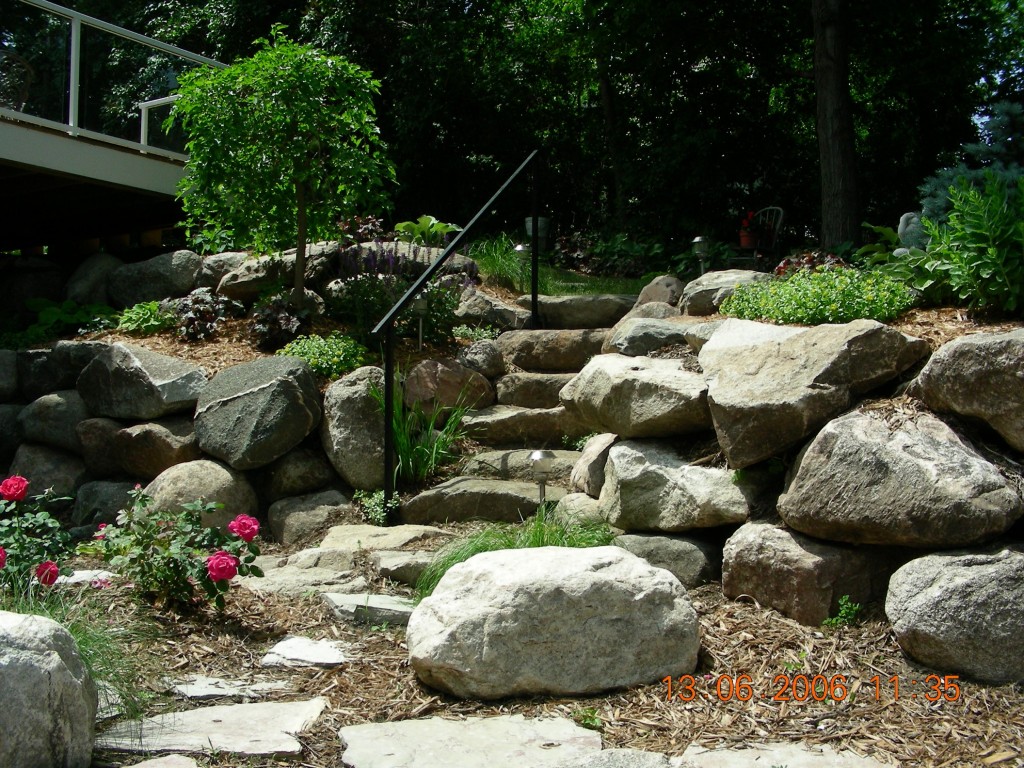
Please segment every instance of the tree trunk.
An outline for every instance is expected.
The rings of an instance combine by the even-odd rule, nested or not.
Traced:
[[[811,0],[814,29],[814,71],[817,106],[816,111],[821,181],[821,247],[830,248],[845,242],[857,243],[860,235],[854,128],[848,79],[849,56],[846,38],[847,29],[842,0]]]
[[[623,167],[613,85],[605,69],[601,66],[598,77],[599,92],[604,118],[606,141],[610,161],[612,180],[612,188],[609,197],[612,206],[611,217],[621,231],[625,217],[625,185],[623,181]]]
[[[304,182],[297,180],[295,184],[297,208],[297,237],[294,278],[293,305],[300,307],[305,304],[304,279],[306,263],[307,229],[306,190]]]

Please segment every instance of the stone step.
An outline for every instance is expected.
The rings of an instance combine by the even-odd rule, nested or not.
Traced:
[[[553,408],[560,405],[559,391],[576,376],[572,373],[517,372],[498,377],[494,382],[498,404],[529,408]]]
[[[542,327],[549,329],[581,329],[608,328],[615,324],[633,308],[637,300],[637,295],[615,294],[601,295],[564,295],[556,296],[542,295],[538,296],[538,308]],[[529,311],[532,305],[532,296],[524,295],[515,300],[518,306]]]
[[[487,451],[474,455],[464,462],[461,473],[465,475],[503,480],[514,480],[534,482],[532,463],[530,456],[532,451],[528,449]],[[554,464],[547,481],[568,486],[573,468],[583,454],[577,450],[554,450]]]
[[[541,409],[535,408],[525,408],[509,405],[497,405],[469,412],[463,417],[462,424],[470,438],[488,446],[499,447],[538,449],[548,447],[561,447],[564,439],[575,440],[594,432],[593,428],[581,421],[579,417],[572,415],[563,407]]]
[[[400,518],[407,523],[429,523],[460,522],[475,520],[516,523],[534,514],[539,506],[539,489],[537,483],[463,476],[453,478],[417,495],[402,505]],[[565,489],[556,485],[546,485],[546,498],[555,504],[566,493]]]
[[[411,600],[395,596],[366,593],[352,594],[324,593],[321,597],[336,617],[349,621],[354,621],[372,625],[378,625],[384,623],[397,626],[406,626],[415,606]]]
[[[498,337],[497,344],[507,364],[526,371],[571,372],[579,371],[591,357],[599,354],[609,331],[608,327],[599,329],[555,330],[527,330],[507,331]]]

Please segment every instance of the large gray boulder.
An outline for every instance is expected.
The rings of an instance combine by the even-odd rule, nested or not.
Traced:
[[[1008,530],[1024,512],[1024,503],[995,466],[980,456],[939,419],[925,412],[905,419],[886,418],[877,411],[851,412],[828,423],[800,455],[787,491],[779,498],[778,511],[789,527],[818,538],[853,543],[938,548],[951,548],[986,541]]]
[[[532,450],[525,449],[485,451],[475,454],[463,463],[461,474],[503,480],[519,480],[531,482],[536,481],[533,471]],[[552,467],[547,479],[549,483],[566,484],[575,464],[580,457],[580,452],[571,450],[553,450]]]
[[[301,445],[286,454],[263,470],[263,493],[270,502],[287,497],[304,495],[323,489],[330,484],[338,480],[338,475],[319,446]]]
[[[505,361],[525,370],[563,372],[580,370],[594,356],[599,354],[607,333],[607,329],[585,329],[581,330],[545,330],[509,331],[498,337],[497,342]]]
[[[200,449],[240,470],[254,469],[271,463],[295,447],[320,424],[322,413],[319,390],[308,363],[300,358],[275,355],[221,370],[206,386],[198,399],[195,415],[195,434]]]
[[[729,318],[700,350],[699,361],[708,384],[708,400],[719,441],[731,467],[741,468],[763,461],[797,444],[850,406],[852,399],[894,378],[927,353],[927,344],[874,321],[858,320],[842,325],[824,325],[811,328],[781,327]]]
[[[0,611],[0,686],[4,704],[0,711],[0,764],[12,768],[89,768],[91,763],[98,698],[96,689],[73,638],[67,630],[48,618]]]
[[[406,377],[402,394],[405,405],[410,408],[420,408],[424,414],[433,415],[436,410],[443,410],[455,407],[482,408],[493,404],[495,400],[494,386],[482,374],[453,360],[447,359],[436,360],[432,359],[419,362],[410,369]]]
[[[383,487],[384,481],[384,416],[373,391],[384,394],[384,372],[379,368],[366,366],[358,369],[331,384],[324,395],[324,415],[320,431],[322,445],[331,463],[341,477],[354,489],[375,490]]]
[[[0,404],[0,470],[8,466],[22,441],[21,428],[18,417],[24,406],[13,404]]]
[[[510,696],[590,694],[659,680],[665,676],[691,673],[695,669],[700,640],[698,619],[684,588],[675,577],[618,547],[572,548],[545,547],[534,549],[508,550],[483,553],[449,569],[431,596],[420,602],[410,619],[406,636],[412,668],[423,683],[463,698],[495,699]]]
[[[10,403],[16,399],[18,392],[17,361],[18,355],[16,350],[0,350],[0,404]]]
[[[249,252],[222,252],[222,253],[203,256],[196,283],[198,288],[205,288],[216,289],[225,275],[241,267],[249,257]]]
[[[517,372],[502,376],[495,381],[496,398],[499,404],[528,408],[553,408],[560,406],[559,395],[560,390],[573,379],[575,374],[571,373]]]
[[[17,378],[22,398],[30,401],[51,392],[75,388],[80,374],[95,357],[106,350],[109,345],[103,342],[83,342],[62,340],[53,345],[50,349],[21,350],[17,352]]]
[[[115,447],[118,433],[125,426],[123,422],[105,417],[97,417],[83,420],[77,425],[76,430],[82,447],[81,454],[89,474],[94,478],[111,477],[122,473],[119,451]]]
[[[89,414],[84,401],[76,390],[65,390],[45,395],[35,400],[23,409],[18,417],[23,438],[27,441],[34,442],[75,453],[82,453],[82,444],[76,429],[79,423],[88,418]]]
[[[642,356],[668,346],[687,343],[687,334],[690,327],[697,323],[681,322],[682,318],[678,320],[634,317],[623,322],[614,328],[603,345],[602,351],[606,353],[612,352],[632,357]]]
[[[577,416],[596,431],[614,433],[626,438],[673,436],[709,430],[712,424],[707,402],[707,387],[701,375],[683,369],[678,360],[629,357],[611,354],[595,357],[559,393],[560,400],[568,412]]]
[[[94,254],[82,261],[68,279],[65,289],[65,296],[79,305],[98,304],[108,304],[110,299],[108,292],[108,283],[112,274],[124,266],[124,262],[116,256],[102,252]]]
[[[644,559],[652,565],[669,571],[688,589],[719,579],[721,575],[722,547],[700,539],[656,534],[625,534],[617,537],[612,543]]]
[[[113,439],[114,453],[121,470],[129,476],[147,479],[153,479],[165,470],[174,465],[203,458],[196,439],[193,421],[189,416],[175,416],[153,422],[146,422],[118,429]]]
[[[605,481],[605,468],[610,448],[619,440],[618,436],[613,433],[600,433],[592,436],[588,439],[579,458],[573,468],[570,477],[570,484],[572,488],[595,498],[599,496]]]
[[[890,581],[884,608],[903,650],[915,660],[944,673],[960,673],[982,681],[1001,684],[1024,681],[1024,656],[1021,652],[1021,639],[1024,635],[1024,545],[1016,544],[973,552],[957,551],[934,554],[910,561],[894,573]]]
[[[681,459],[670,446],[653,441],[622,441],[610,447],[605,468],[605,481],[600,494],[600,503],[609,524],[627,531],[680,532],[745,522],[760,498],[760,492],[754,481],[747,477],[735,481],[732,472],[724,469],[692,465]]]
[[[537,484],[525,481],[503,480],[465,476],[452,478],[417,495],[402,505],[401,518],[403,523],[415,524],[455,522],[482,520],[513,523],[519,522],[535,513],[539,504],[539,489]],[[566,493],[563,488],[554,485],[546,487],[546,497],[552,502],[556,502]]]
[[[575,414],[570,413],[562,406],[551,408],[525,408],[508,405],[496,405],[467,413],[461,423],[468,437],[490,446],[509,446],[538,448],[561,445],[564,439],[578,439],[594,431]]]
[[[662,275],[655,278],[642,289],[635,303],[634,308],[653,302],[659,302],[674,306],[678,304],[684,293],[685,285],[679,278],[672,275]]]
[[[481,339],[459,350],[456,360],[462,365],[478,372],[490,380],[501,375],[505,372],[505,364],[500,350],[495,341],[488,339]]]
[[[685,285],[679,305],[685,315],[704,316],[715,314],[723,301],[732,294],[737,286],[767,281],[773,278],[770,274],[749,270],[733,269],[708,272]]]
[[[247,259],[233,269],[225,273],[217,285],[217,293],[247,304],[253,302],[266,292],[279,288],[281,283],[290,283],[294,272],[295,254],[289,255],[273,254]]]
[[[118,344],[113,344],[96,356],[84,369],[78,379],[77,388],[92,415],[137,420],[147,420],[193,409],[201,392],[207,383],[205,370],[180,359],[152,352],[140,347]]]
[[[745,595],[805,625],[816,626],[839,611],[839,597],[848,596],[852,602],[862,604],[884,596],[890,574],[900,564],[892,554],[882,550],[827,543],[767,522],[748,522],[737,530],[724,544],[722,574],[722,590],[726,597],[733,598]]]
[[[352,513],[351,500],[339,491],[331,489],[321,492],[281,499],[270,505],[268,512],[268,523],[275,540],[284,545],[289,546],[308,538],[317,531],[336,521],[346,513]]]
[[[58,449],[32,443],[22,443],[17,449],[9,469],[10,475],[20,475],[30,481],[30,495],[38,495],[51,488],[57,496],[73,496],[77,490],[87,479],[87,471],[83,460],[77,455]]]
[[[547,296],[543,295],[538,297],[538,309],[543,327],[557,329],[576,329],[609,328],[632,309],[637,300],[637,296],[613,294],[585,294],[581,295]],[[527,295],[517,298],[517,305],[527,311],[531,308],[531,296]]]
[[[510,305],[470,286],[465,289],[460,298],[460,302],[454,313],[457,318],[469,324],[478,325],[488,325],[504,330],[515,330],[525,328],[530,321],[531,316],[529,311],[520,307]]]
[[[135,263],[126,264],[110,272],[107,283],[108,296],[116,307],[130,307],[140,302],[155,301],[186,295],[196,287],[197,276],[202,265],[202,258],[192,251],[178,250]]]
[[[995,429],[1016,451],[1024,451],[1024,388],[1020,385],[1024,377],[1024,328],[1000,334],[975,334],[958,338],[944,345],[933,354],[917,378],[918,392],[922,400],[934,411],[949,412],[981,419]]]
[[[85,482],[78,490],[72,511],[72,522],[76,525],[107,523],[113,523],[120,511],[130,506],[131,500],[129,494],[133,489],[135,484],[130,482],[100,481]]]
[[[152,509],[178,510],[185,504],[197,501],[220,504],[221,508],[203,516],[202,523],[208,527],[223,527],[241,513],[255,517],[258,512],[258,502],[255,490],[243,474],[221,463],[205,459],[177,464],[167,469],[146,486],[145,493],[152,498]]]

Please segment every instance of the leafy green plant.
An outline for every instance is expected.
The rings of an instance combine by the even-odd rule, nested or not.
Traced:
[[[482,239],[474,242],[469,251],[469,255],[476,263],[487,282],[507,288],[514,291],[525,292],[530,289],[530,265],[529,252],[517,251],[511,238],[504,233],[495,237]]]
[[[294,290],[296,300],[303,295],[307,240],[327,239],[335,233],[338,219],[386,206],[385,185],[395,178],[376,125],[374,101],[380,85],[367,73],[344,59],[290,41],[283,33],[283,25],[273,25],[269,39],[258,40],[259,51],[222,69],[200,67],[179,76],[178,98],[164,127],[180,124],[186,132],[189,158],[179,189],[191,230],[231,232],[235,241],[255,244],[258,249],[271,250],[297,245]]]
[[[521,524],[515,525],[495,523],[463,539],[458,540],[440,549],[417,581],[415,592],[416,599],[421,600],[431,594],[445,573],[453,566],[481,552],[551,546],[581,548],[607,545],[614,539],[614,535],[605,523],[562,523],[550,518],[547,505],[541,505],[534,516]]]
[[[861,604],[853,603],[848,595],[843,595],[838,599],[839,607],[838,614],[823,621],[823,626],[836,628],[844,626],[850,626],[856,624],[862,608]]]
[[[52,515],[50,509],[70,499],[55,496],[51,491],[29,498],[27,494],[28,480],[17,475],[6,478],[0,485],[0,586],[14,593],[32,598],[35,585],[51,587],[59,575],[71,573],[65,561],[71,550],[69,535]]]
[[[99,557],[132,582],[145,598],[174,609],[190,608],[204,601],[212,601],[221,611],[225,604],[224,598],[235,575],[263,576],[262,571],[254,563],[260,548],[253,542],[259,531],[258,521],[247,515],[239,515],[227,525],[227,531],[202,525],[202,516],[220,508],[219,504],[196,502],[185,504],[180,511],[148,508],[152,500],[138,487],[131,493],[132,503],[119,517],[116,525],[101,525],[94,539],[78,546],[79,553]]]
[[[489,325],[474,326],[462,325],[458,325],[453,328],[452,332],[455,339],[462,341],[467,341],[472,342],[484,340],[494,340],[501,334],[500,330]]]
[[[213,293],[207,288],[200,288],[175,302],[174,311],[178,320],[178,337],[186,341],[202,341],[213,337],[224,321],[231,317],[241,317],[244,313],[244,307],[241,303]]]
[[[600,731],[603,727],[603,721],[595,707],[582,707],[573,711],[572,718],[576,723],[585,728]]]
[[[425,246],[438,247],[443,245],[447,235],[463,230],[458,225],[442,222],[433,216],[423,215],[415,221],[405,221],[397,223],[395,227],[399,240]]]
[[[564,448],[568,450],[582,451],[585,447],[588,441],[599,433],[593,432],[577,438],[574,438],[568,435],[563,435],[561,441]]]
[[[434,475],[443,466],[457,460],[459,455],[454,446],[466,436],[461,423],[468,408],[462,406],[446,409],[436,408],[427,415],[419,405],[407,409],[399,395],[394,399],[392,419],[395,452],[397,459],[395,470],[395,479],[407,482],[421,484]],[[384,393],[374,386],[370,391],[384,412]]]
[[[111,327],[117,314],[113,307],[103,304],[78,305],[75,301],[67,300],[59,303],[40,298],[31,298],[24,301],[26,309],[36,313],[36,321],[23,330],[6,332],[0,335],[0,348],[11,349],[19,349],[54,340],[65,334],[77,332],[84,327],[92,325]]]
[[[162,309],[157,301],[139,303],[122,311],[116,330],[131,334],[144,335],[150,335],[166,329],[174,325],[176,321],[175,315]]]
[[[322,337],[318,335],[300,336],[274,354],[298,357],[307,361],[315,374],[329,380],[334,380],[364,364],[367,358],[368,350],[353,339],[333,331],[328,337]]]
[[[801,324],[842,323],[863,317],[886,323],[916,303],[916,297],[904,284],[886,275],[847,268],[836,268],[817,271],[798,270],[786,277],[740,286],[721,305],[721,313],[745,319]]]
[[[353,496],[354,500],[359,504],[364,518],[373,525],[384,526],[388,525],[389,513],[396,511],[397,503],[393,498],[390,506],[386,504],[383,489],[374,491],[356,491]]]
[[[1024,288],[1024,175],[1018,179],[1012,196],[1005,179],[991,172],[980,187],[963,180],[949,191],[951,207],[945,224],[938,224],[928,219],[923,220],[925,231],[932,237],[926,252],[941,271],[958,300],[975,309],[993,309],[1000,312],[1017,313],[1024,309],[1021,299]]]
[[[279,349],[299,336],[309,325],[309,311],[293,304],[285,293],[280,293],[260,300],[254,305],[249,322],[249,329],[254,336],[258,347],[267,351]]]

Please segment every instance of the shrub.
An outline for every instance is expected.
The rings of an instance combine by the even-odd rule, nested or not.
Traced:
[[[207,288],[201,288],[194,291],[187,296],[175,302],[175,312],[179,322],[178,337],[186,341],[201,341],[213,337],[222,323],[229,317],[241,317],[244,313],[243,304],[213,293]]]
[[[393,498],[390,506],[386,504],[383,489],[371,492],[365,491],[355,491],[353,498],[360,506],[363,517],[373,525],[382,526],[387,525],[390,512],[396,511],[397,501]]]
[[[138,303],[122,312],[116,329],[130,334],[150,335],[166,329],[174,325],[176,321],[174,314],[162,309],[157,301]]]
[[[70,299],[60,303],[40,298],[31,298],[24,301],[26,309],[36,313],[36,321],[22,331],[10,330],[0,334],[0,349],[20,349],[54,340],[65,334],[87,330],[99,330],[116,326],[116,311],[111,307],[104,304],[79,305]],[[11,327],[5,323],[2,327],[7,328]]]
[[[887,322],[915,304],[917,298],[904,284],[888,276],[874,272],[864,272],[847,268],[837,268],[817,271],[800,270],[784,278],[776,278],[770,281],[738,286],[733,294],[722,303],[721,313],[745,319],[797,324],[842,323],[861,318]]]
[[[492,524],[464,539],[458,540],[440,549],[418,579],[415,589],[416,600],[421,600],[431,594],[445,573],[453,566],[483,552],[510,549],[532,548],[548,546],[581,548],[607,545],[614,539],[614,535],[605,523],[572,523],[566,524],[550,519],[546,505],[542,505],[531,519],[519,525]]]
[[[473,327],[466,325],[459,325],[454,327],[452,331],[453,335],[457,340],[473,342],[484,340],[494,340],[501,334],[500,330],[489,325],[484,325]]]
[[[12,476],[0,483],[0,585],[15,595],[26,596],[31,600],[35,584],[51,586],[59,574],[69,574],[71,569],[61,565],[72,550],[68,534],[51,514],[50,509],[70,499],[55,496],[51,491],[31,498],[27,496],[28,481],[19,476]]]
[[[334,380],[364,364],[368,353],[367,349],[353,339],[334,331],[326,338],[316,335],[300,336],[275,353],[279,355],[294,356],[307,361],[315,374],[329,380]]]
[[[249,324],[249,329],[256,339],[257,346],[264,350],[275,350],[284,346],[299,336],[309,325],[309,311],[293,304],[287,294],[281,293],[262,299],[254,306]]]
[[[79,553],[100,557],[133,583],[145,598],[173,609],[189,608],[204,601],[213,601],[219,610],[224,608],[224,595],[230,588],[230,581],[236,574],[262,576],[262,571],[253,564],[260,551],[254,541],[260,527],[255,518],[240,514],[227,526],[228,532],[202,526],[202,515],[222,506],[197,502],[184,505],[181,511],[148,510],[151,500],[138,486],[132,493],[132,503],[119,517],[116,525],[102,525],[93,540],[79,545]]]

